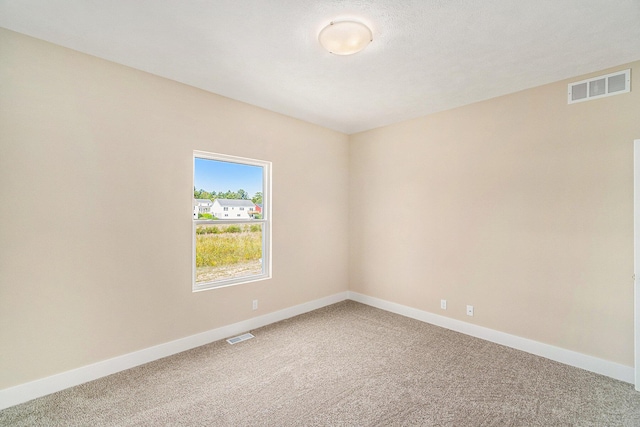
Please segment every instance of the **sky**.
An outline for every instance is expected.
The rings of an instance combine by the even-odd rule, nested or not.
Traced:
[[[194,180],[194,185],[197,190],[203,189],[210,192],[214,191],[217,192],[236,191],[241,188],[246,191],[251,199],[257,192],[262,192],[262,167],[200,158],[195,157]]]

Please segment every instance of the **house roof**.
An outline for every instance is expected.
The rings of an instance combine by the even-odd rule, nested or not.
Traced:
[[[191,1],[159,0],[148,2],[124,0],[0,0],[0,26],[121,64],[346,133],[354,133],[609,68],[640,59],[640,0],[547,0],[422,1],[300,0]],[[374,40],[363,52],[344,57],[327,53],[318,42],[318,32],[332,21],[358,19],[371,27]]]
[[[208,199],[193,199],[199,204],[211,204],[213,203],[212,200]]]
[[[255,207],[254,203],[250,200],[236,199],[216,199],[216,200],[221,206],[228,207]]]

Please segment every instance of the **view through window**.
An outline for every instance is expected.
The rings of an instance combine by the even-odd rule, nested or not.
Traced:
[[[270,278],[270,219],[269,214],[270,162],[196,151],[194,155],[193,218],[193,272],[194,290],[201,290]]]

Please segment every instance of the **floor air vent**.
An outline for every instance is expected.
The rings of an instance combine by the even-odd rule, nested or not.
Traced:
[[[630,69],[592,78],[568,84],[568,104],[620,94],[630,92]]]
[[[247,333],[236,337],[230,338],[226,340],[229,344],[234,344],[254,338],[254,337],[251,333]]]

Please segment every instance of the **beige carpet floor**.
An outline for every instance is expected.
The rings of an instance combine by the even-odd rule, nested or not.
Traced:
[[[640,426],[640,394],[629,384],[353,302],[347,301],[252,331],[256,338],[234,345],[217,342],[0,411],[0,425],[23,426],[415,426]]]

